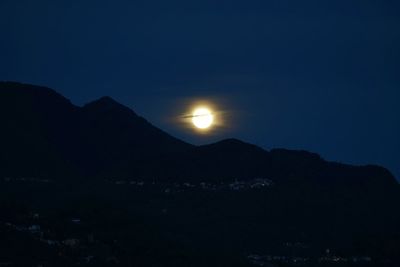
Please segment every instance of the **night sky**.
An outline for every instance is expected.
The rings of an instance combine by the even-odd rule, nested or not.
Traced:
[[[317,152],[326,159],[355,164],[377,163],[388,168],[400,179],[400,2],[380,0],[288,1],[217,1],[148,1],[0,0],[0,80],[17,81],[51,87],[70,99],[74,104],[81,105],[106,95],[130,107],[157,126],[182,139],[197,144],[204,144],[232,136],[268,149],[279,147]],[[177,122],[193,103],[202,100],[213,104],[225,123],[206,134],[199,134]]]

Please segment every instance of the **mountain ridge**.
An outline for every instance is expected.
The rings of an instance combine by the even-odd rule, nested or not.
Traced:
[[[63,173],[70,175],[105,177],[109,176],[126,177],[163,175],[170,177],[181,177],[185,175],[199,179],[219,176],[223,179],[248,178],[244,176],[274,176],[273,178],[283,180],[291,180],[291,175],[313,180],[306,176],[319,177],[330,177],[326,170],[331,166],[334,170],[345,169],[355,177],[362,173],[364,177],[369,177],[369,171],[391,185],[390,180],[396,181],[393,175],[385,168],[371,165],[363,166],[355,166],[325,161],[318,154],[302,150],[275,149],[267,150],[234,138],[225,139],[211,144],[196,146],[178,139],[159,129],[127,107],[108,96],[102,97],[81,107],[73,105],[69,100],[52,89],[46,87],[10,82],[0,82],[0,101],[3,107],[2,116],[9,134],[2,134],[2,140],[9,140],[8,149],[12,149],[12,143],[19,148],[18,153],[24,154],[27,150],[18,146],[18,140],[28,143],[35,152],[29,153],[27,159],[19,162],[15,157],[12,165],[32,166],[28,163],[33,154],[49,154],[39,160],[41,164],[34,173],[38,175],[52,176],[51,172],[43,169],[47,160],[56,165],[65,165],[67,170],[56,172],[52,175]],[[21,134],[21,130],[32,136],[36,136],[40,143]],[[49,151],[40,152],[35,146],[43,148],[50,147]],[[7,153],[2,152],[2,159],[7,163]],[[15,127],[15,122],[20,122],[22,128]],[[11,113],[13,118],[6,119]],[[17,138],[12,138],[15,133]]]
[[[20,219],[19,210],[14,202],[24,207],[29,217],[39,213],[47,225],[60,225],[59,229],[64,233],[66,222],[78,217],[85,229],[82,241],[93,235],[100,240],[122,240],[111,244],[121,244],[127,255],[145,255],[146,260],[148,254],[160,240],[153,241],[154,231],[166,238],[165,246],[159,247],[161,255],[166,251],[177,251],[173,244],[199,251],[202,258],[204,251],[228,251],[226,260],[237,254],[248,258],[248,254],[294,256],[293,249],[305,257],[326,257],[326,248],[344,255],[377,255],[378,267],[380,258],[398,259],[399,229],[400,186],[388,169],[375,165],[356,166],[326,161],[317,154],[300,150],[276,149],[269,150],[232,138],[201,146],[188,144],[166,133],[132,111],[108,97],[101,98],[82,107],[75,106],[60,95],[28,85],[0,83],[0,207],[3,213]],[[146,249],[138,251],[145,240],[150,240]],[[390,252],[380,252],[381,246]],[[290,244],[304,244],[297,248]],[[8,248],[7,239],[2,246]]]

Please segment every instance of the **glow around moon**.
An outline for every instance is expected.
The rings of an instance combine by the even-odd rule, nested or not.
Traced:
[[[192,122],[196,128],[197,127],[199,129],[207,129],[211,126],[212,126],[214,120],[214,116],[212,113],[208,108],[204,107],[197,107],[199,108],[195,108],[192,114]]]
[[[202,138],[213,137],[217,136],[226,131],[227,131],[228,127],[227,122],[228,112],[226,108],[224,100],[221,100],[216,98],[212,100],[210,99],[185,99],[185,103],[182,103],[182,106],[187,106],[181,110],[185,112],[180,114],[178,117],[176,117],[180,127],[184,129],[188,132]]]

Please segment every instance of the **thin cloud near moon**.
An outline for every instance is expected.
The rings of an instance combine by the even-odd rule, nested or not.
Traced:
[[[200,143],[205,141],[209,142],[221,139],[225,136],[235,136],[234,132],[240,124],[240,115],[239,108],[234,108],[235,104],[231,101],[230,96],[211,96],[207,97],[185,97],[176,99],[170,103],[171,110],[170,114],[167,118],[166,121],[177,130],[177,134],[192,140],[196,143]],[[212,116],[212,122],[210,126],[205,128],[196,127],[194,123],[194,119],[203,117],[206,115],[198,114],[194,114],[195,109],[200,107],[206,108],[209,110]]]

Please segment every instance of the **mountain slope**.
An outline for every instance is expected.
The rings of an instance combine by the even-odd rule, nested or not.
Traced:
[[[1,123],[0,144],[1,148],[0,152],[1,170],[2,174],[11,176],[16,175],[35,177],[39,176],[44,177],[52,177],[60,175],[71,175],[76,172],[73,167],[68,161],[67,153],[69,145],[73,144],[76,138],[73,131],[76,112],[76,108],[66,99],[52,90],[44,87],[29,86],[16,83],[0,83],[0,119]]]
[[[1,167],[1,176],[32,176],[56,178],[61,177],[93,177],[127,179],[135,178],[152,179],[232,180],[262,177],[289,184],[321,183],[342,186],[377,188],[383,189],[397,187],[395,179],[386,169],[375,166],[358,167],[324,161],[318,155],[304,151],[294,151],[282,149],[267,151],[256,146],[234,139],[229,139],[213,144],[201,146],[193,146],[177,139],[157,128],[128,108],[107,97],[101,98],[82,107],[75,106],[68,100],[51,89],[35,86],[3,81],[0,85],[0,119],[2,123],[0,142],[2,149],[0,153]]]
[[[30,218],[37,213],[43,214],[43,225],[56,226],[65,237],[65,223],[76,217],[82,219],[84,239],[91,235],[108,244],[118,244],[126,251],[117,255],[143,255],[147,263],[148,252],[162,244],[156,256],[178,251],[183,247],[198,252],[200,257],[205,253],[227,253],[222,258],[232,260],[232,254],[243,258],[251,253],[286,256],[317,257],[324,255],[327,247],[342,255],[377,255],[377,260],[398,259],[399,229],[400,186],[388,170],[378,166],[355,166],[326,161],[314,153],[281,149],[266,150],[236,139],[228,139],[208,145],[196,146],[181,141],[155,127],[128,108],[106,96],[82,107],[77,107],[51,89],[15,83],[0,83],[0,210],[4,221],[13,218],[17,221],[22,211]],[[21,177],[55,179],[54,183],[33,182],[29,179],[11,179]],[[268,181],[267,185],[253,188],[252,182]],[[246,184],[245,189],[235,188],[238,184]],[[9,233],[11,240],[21,240]],[[189,266],[190,264],[174,264],[170,266]],[[153,257],[165,262],[165,257]],[[173,261],[178,257],[171,253]],[[198,262],[197,255],[191,261]]]
[[[2,175],[11,176],[48,177],[52,178],[78,176],[90,176],[117,171],[136,160],[186,150],[192,146],[171,136],[155,127],[129,109],[119,104],[110,98],[103,98],[88,104],[81,108],[73,105],[66,99],[49,88],[6,82],[2,82],[0,86],[0,119],[2,123],[2,131],[0,137],[0,144],[2,148],[0,154]]]

